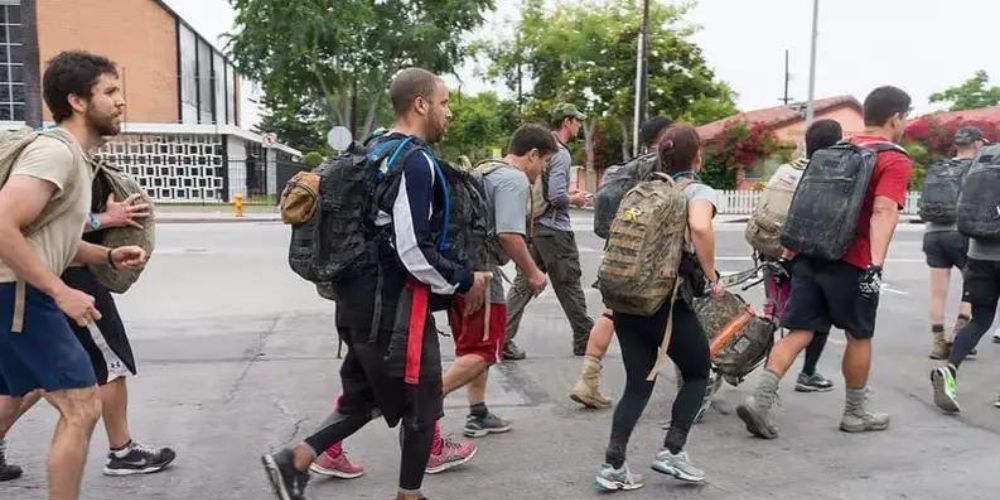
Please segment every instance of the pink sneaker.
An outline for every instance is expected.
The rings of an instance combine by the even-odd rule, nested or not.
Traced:
[[[323,476],[345,479],[352,479],[357,478],[365,474],[365,470],[363,466],[353,463],[347,458],[346,453],[341,453],[335,456],[328,452],[324,452],[311,464],[310,471]]]
[[[476,445],[470,441],[457,442],[450,437],[445,438],[439,443],[435,443],[435,450],[432,451],[426,470],[427,474],[436,474],[464,464],[473,458],[477,451]]]

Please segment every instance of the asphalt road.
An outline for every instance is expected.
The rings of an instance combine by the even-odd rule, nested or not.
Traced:
[[[278,223],[160,225],[157,251],[142,281],[119,301],[140,363],[140,376],[130,383],[132,428],[138,441],[174,446],[180,457],[170,470],[148,477],[104,478],[100,473],[108,444],[100,425],[93,439],[83,498],[263,500],[273,498],[258,462],[259,454],[303,437],[326,416],[339,389],[332,304],[315,296],[310,285],[291,273],[284,260],[288,229]],[[694,430],[687,450],[708,475],[707,484],[693,488],[649,471],[648,463],[664,437],[658,424],[668,416],[674,389],[672,369],[666,371],[629,447],[631,469],[648,474],[646,488],[618,495],[636,499],[683,498],[712,499],[995,499],[1000,485],[1000,411],[992,406],[998,388],[1000,346],[984,338],[978,359],[963,366],[959,389],[964,411],[959,417],[942,415],[932,404],[928,377],[930,336],[926,315],[927,274],[920,249],[921,227],[904,224],[891,248],[878,324],[872,380],[877,407],[892,414],[892,428],[879,434],[849,435],[837,431],[843,396],[839,367],[844,338],[835,331],[819,368],[837,382],[837,391],[821,394],[795,394],[790,379],[783,382],[779,440],[763,441],[750,437],[732,411],[751,388],[754,377],[739,387],[724,387],[703,423]],[[479,440],[479,453],[468,466],[426,479],[425,492],[432,499],[598,499],[592,485],[609,433],[611,412],[579,410],[566,396],[579,370],[579,360],[570,355],[570,331],[553,293],[549,290],[530,305],[519,338],[530,358],[493,369],[489,399],[491,409],[516,423],[513,433]],[[352,481],[315,480],[310,488],[310,499],[392,499],[398,468],[398,435],[377,420],[346,442],[351,457],[367,465],[369,475]],[[43,500],[45,455],[56,413],[42,404],[22,420],[10,435],[10,460],[27,468],[24,479],[0,485],[0,499]],[[737,271],[750,265],[739,223],[720,226],[718,252],[723,271]],[[602,243],[589,232],[585,213],[576,218],[586,285],[594,281]],[[605,363],[605,383],[610,393],[619,394],[625,379],[616,345]],[[445,431],[460,432],[466,409],[462,391],[448,399]],[[586,289],[591,315],[601,311],[598,293]],[[745,293],[750,302],[760,304],[760,287]],[[446,360],[451,360],[451,339],[442,339]],[[953,303],[958,296],[958,276],[953,277]]]

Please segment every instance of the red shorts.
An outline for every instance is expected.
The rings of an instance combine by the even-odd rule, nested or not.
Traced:
[[[464,300],[459,296],[453,301],[453,305],[449,313],[449,319],[454,339],[456,356],[477,355],[492,364],[500,361],[500,352],[504,342],[507,319],[507,304],[490,304],[490,329],[488,337],[484,335],[485,317],[485,308],[481,308],[470,316],[462,316],[461,312],[464,307]]]

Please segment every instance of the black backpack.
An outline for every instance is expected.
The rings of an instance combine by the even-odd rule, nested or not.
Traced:
[[[958,203],[964,176],[970,163],[970,160],[957,160],[949,159],[936,162],[928,169],[922,193],[918,205],[920,217],[923,221],[942,224],[951,224],[956,222]]]
[[[391,168],[404,163],[407,156],[420,148],[409,148],[407,139],[393,139],[381,142],[369,148],[355,142],[338,157],[329,159],[314,169],[313,173],[319,176],[319,190],[316,209],[305,223],[293,226],[288,258],[291,269],[302,278],[330,289],[329,284],[360,276],[377,267],[376,234],[372,221],[373,201],[377,184],[385,180],[379,171],[382,161],[388,159],[389,177],[401,170]]]
[[[829,148],[816,151],[810,159],[794,195],[781,239],[782,246],[801,254],[827,260],[839,260],[846,252],[855,239],[861,210],[873,176],[878,154],[884,151],[896,151],[907,154],[903,148],[891,143],[878,143],[866,148],[844,140]]]
[[[623,198],[627,192],[637,185],[644,178],[655,169],[658,159],[655,152],[637,157],[622,165],[616,165],[608,168],[594,198],[594,233],[602,239],[607,239],[610,235],[610,228]]]
[[[958,229],[964,235],[986,241],[1000,241],[1000,144],[985,146],[980,150],[966,173],[961,192],[958,200],[957,215]]]

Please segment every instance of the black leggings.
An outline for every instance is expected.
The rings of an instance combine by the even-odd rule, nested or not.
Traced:
[[[978,344],[981,338],[991,328],[997,310],[998,300],[985,304],[972,304],[972,319],[957,333],[948,361],[957,368]]]
[[[606,462],[617,469],[625,463],[627,444],[637,422],[644,410],[652,393],[655,381],[647,381],[647,376],[654,366],[659,348],[664,336],[669,308],[669,302],[650,318],[615,312],[613,319],[621,350],[626,372],[626,387],[614,412],[611,436],[606,453]],[[707,389],[710,370],[709,346],[708,341],[693,311],[684,300],[676,300],[673,310],[673,329],[667,354],[680,370],[683,382],[672,407],[670,428],[666,436],[664,446],[674,453],[681,451],[686,443],[687,435],[698,413]]]
[[[813,338],[809,345],[805,349],[803,372],[809,375],[815,374],[817,364],[820,358],[828,339],[829,331],[825,332],[814,332]]]

